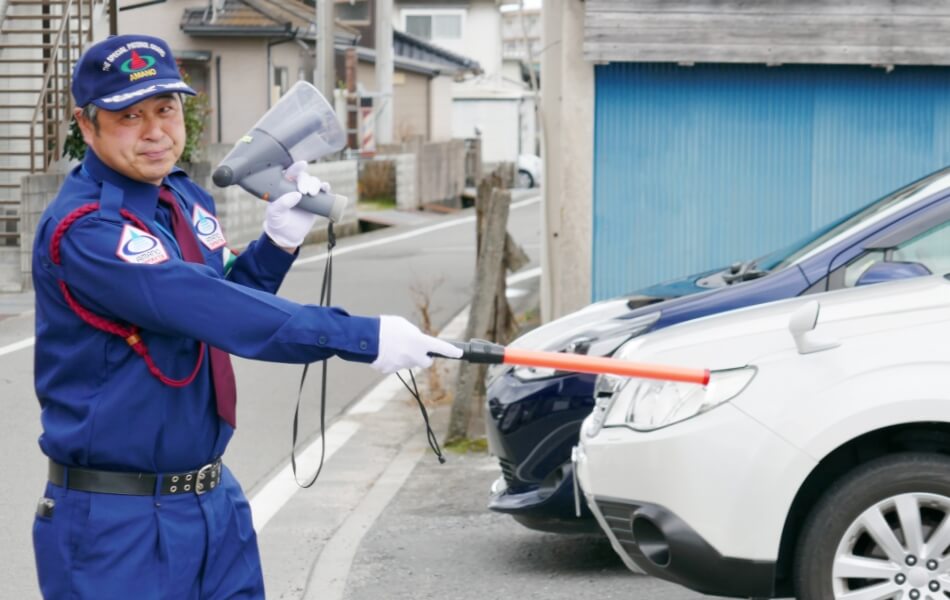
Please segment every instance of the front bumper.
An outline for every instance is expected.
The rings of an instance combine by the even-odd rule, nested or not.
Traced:
[[[605,428],[591,439],[582,431],[574,471],[594,516],[627,566],[678,583],[704,593],[742,597],[771,597],[775,582],[775,565],[788,509],[800,485],[815,462],[728,403],[702,415],[667,428],[646,433],[619,427]]]
[[[498,458],[504,476],[505,490],[493,492],[489,509],[509,514],[528,527],[550,531],[567,532],[597,529],[590,512],[583,508],[581,520],[587,520],[588,524],[578,524],[572,494],[573,481],[570,466],[570,450],[576,444],[581,423],[594,406],[593,389],[596,376],[581,374],[560,374],[547,379],[520,382],[509,369],[490,382],[487,390],[486,429],[490,452]]]
[[[757,597],[769,597],[773,596],[776,565],[774,561],[757,561],[723,556],[700,535],[675,514],[660,505],[596,497],[591,508],[598,522],[611,538],[612,543],[619,544],[623,549],[621,556],[629,568],[640,567],[648,574],[680,584],[702,593],[742,598]]]
[[[508,489],[506,478],[500,477],[492,487],[488,508],[493,511],[511,515],[517,521],[528,528],[552,533],[588,533],[600,531],[585,500],[575,502],[573,469],[570,462],[556,470],[554,476],[537,487],[526,491],[515,492]]]

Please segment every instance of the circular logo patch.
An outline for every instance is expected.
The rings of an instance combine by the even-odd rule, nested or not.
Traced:
[[[207,217],[202,217],[196,222],[195,227],[199,234],[207,236],[213,234],[218,228],[217,220]]]
[[[154,57],[149,55],[142,56],[133,50],[132,53],[131,58],[120,65],[120,69],[124,72],[131,73],[137,72],[152,67],[156,61]]]
[[[126,242],[123,247],[123,252],[130,256],[141,254],[155,248],[157,244],[157,240],[149,236],[143,236],[132,233],[133,237]]]

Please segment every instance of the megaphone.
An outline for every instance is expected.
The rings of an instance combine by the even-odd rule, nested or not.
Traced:
[[[239,140],[211,175],[214,182],[219,188],[237,184],[250,193],[269,202],[286,193],[296,191],[296,184],[283,177],[283,171],[295,162],[302,160],[309,162],[340,150],[345,146],[346,139],[343,127],[325,98],[314,86],[304,81],[298,81],[255,125],[248,133]],[[341,220],[348,199],[344,196],[322,193],[313,196],[304,195],[297,207],[337,222]]]

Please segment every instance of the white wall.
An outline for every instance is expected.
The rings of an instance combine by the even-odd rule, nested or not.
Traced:
[[[429,81],[429,124],[430,141],[444,141],[453,138],[453,120],[452,79],[447,76],[436,76]]]
[[[519,99],[501,99],[493,100],[477,99],[465,100],[456,98],[453,104],[453,138],[466,138],[475,137],[475,126],[481,130],[482,147],[482,162],[487,163],[495,163],[505,161],[515,161],[518,155]]]
[[[465,49],[461,54],[478,61],[486,75],[492,75],[500,72],[502,65],[502,53],[501,14],[494,0],[487,1],[473,1],[470,6],[468,18],[465,29]]]
[[[537,134],[537,122],[534,99],[530,96],[526,95],[519,104],[519,121],[520,127],[519,154],[531,154],[540,156],[540,151]]]
[[[393,14],[393,24],[399,31],[406,31],[405,17],[410,14],[462,14],[462,39],[431,39],[431,43],[466,57],[477,60],[486,74],[493,75],[501,71],[502,57],[501,14],[494,0],[473,0],[467,3],[424,3],[398,2]]]

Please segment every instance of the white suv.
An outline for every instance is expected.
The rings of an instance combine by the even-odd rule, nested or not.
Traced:
[[[685,323],[631,341],[616,356],[632,360],[714,369],[708,386],[600,377],[597,407],[584,423],[574,457],[579,484],[599,522],[627,566],[710,594],[760,598],[793,595],[802,600],[948,600],[950,594],[950,281],[938,275],[771,303]]]

